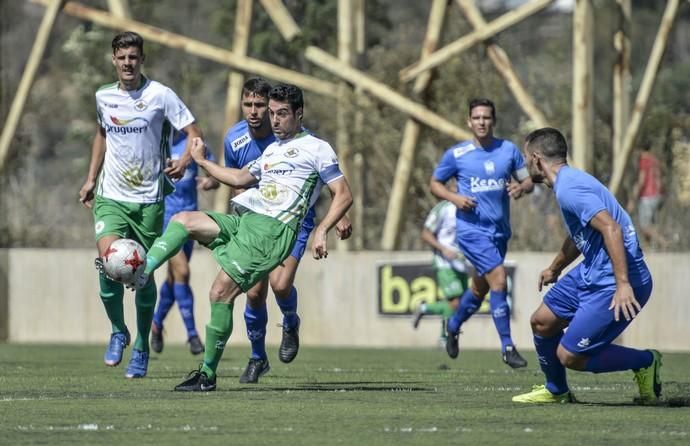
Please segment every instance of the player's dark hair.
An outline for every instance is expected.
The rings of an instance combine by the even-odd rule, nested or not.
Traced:
[[[567,157],[568,147],[564,136],[558,129],[546,127],[536,130],[530,133],[525,139],[529,152],[539,151],[548,161],[566,161]]]
[[[490,100],[486,98],[474,98],[469,101],[468,108],[468,116],[471,116],[472,111],[475,107],[482,106],[491,107],[491,114],[494,121],[496,121],[496,111],[494,103]]]
[[[297,86],[289,84],[279,84],[272,88],[269,94],[269,99],[282,102],[289,102],[292,111],[294,112],[303,107],[304,103],[302,90]]]
[[[130,31],[126,31],[117,35],[113,38],[112,43],[113,55],[118,49],[122,49],[132,47],[137,47],[141,55],[145,54],[144,53],[144,41],[142,37],[138,34],[134,32]]]
[[[243,96],[249,94],[253,94],[264,98],[268,98],[268,95],[272,88],[271,84],[266,80],[262,78],[258,77],[248,79],[243,85],[242,92]]]

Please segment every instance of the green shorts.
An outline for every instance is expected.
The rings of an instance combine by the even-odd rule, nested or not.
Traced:
[[[141,204],[117,201],[100,196],[96,196],[93,211],[95,235],[97,241],[107,235],[116,235],[122,238],[128,238],[136,240],[148,251],[154,240],[162,233],[164,210],[164,203]]]
[[[439,268],[436,272],[438,285],[442,296],[447,300],[452,300],[461,296],[468,286],[468,275],[465,273],[459,272],[452,268],[447,267],[445,268]]]
[[[250,211],[245,212],[241,216],[205,211],[220,227],[220,232],[216,239],[204,246],[213,251],[213,255],[220,266],[240,287],[244,293],[265,277],[289,255],[296,239],[296,232],[288,226],[276,219]]]

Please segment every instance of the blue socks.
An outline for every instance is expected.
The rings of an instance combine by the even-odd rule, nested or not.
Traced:
[[[189,285],[185,283],[175,283],[173,286],[173,291],[174,297],[177,302],[181,315],[187,331],[188,338],[197,337],[198,333],[195,327],[194,313],[193,308],[194,305],[193,300],[193,294]]]
[[[502,348],[502,352],[506,352],[506,347],[513,344],[510,329],[510,309],[507,302],[507,295],[506,291],[492,291],[490,293],[490,306],[494,323],[500,338]]]
[[[250,340],[251,346],[251,359],[261,359],[265,360],[267,357],[265,346],[266,328],[268,320],[267,308],[265,304],[259,309],[254,309],[247,303],[245,307],[244,316],[248,339]]]
[[[159,329],[163,329],[163,321],[166,317],[174,303],[175,299],[172,288],[166,279],[163,283],[159,291],[159,302],[154,316],[153,321]]]
[[[649,367],[653,361],[653,356],[651,352],[647,350],[639,350],[612,344],[610,344],[596,355],[589,358],[584,370],[595,373],[601,373],[617,371],[634,370]]]
[[[493,320],[501,341],[502,351],[505,352],[507,346],[513,345],[510,329],[510,310],[507,301],[507,293],[504,291],[490,291],[490,304]],[[460,305],[453,315],[449,318],[447,327],[448,333],[458,333],[462,324],[470,318],[481,306],[482,300],[478,298],[472,293],[471,289],[466,289],[460,299]]]
[[[287,298],[280,298],[276,295],[276,301],[283,314],[283,325],[287,328],[293,328],[298,325],[299,321],[297,313],[298,296],[296,288],[293,286]]]
[[[448,319],[447,328],[448,332],[453,333],[458,333],[462,324],[472,316],[479,308],[481,306],[482,300],[477,298],[471,291],[470,289],[465,290],[460,299],[460,305],[453,315]]]
[[[566,369],[561,363],[557,356],[557,349],[563,335],[562,331],[559,335],[548,338],[534,335],[534,343],[538,359],[541,369],[545,376],[546,380],[545,388],[554,395],[560,395],[569,391],[566,376]]]
[[[189,285],[184,283],[175,283],[171,286],[169,282],[165,281],[160,288],[159,293],[159,302],[154,316],[153,321],[159,329],[163,329],[163,322],[176,300],[186,329],[188,338],[198,336],[195,324],[193,308],[193,294]]]

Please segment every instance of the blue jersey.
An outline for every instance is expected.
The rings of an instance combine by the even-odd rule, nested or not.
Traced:
[[[275,141],[276,137],[271,133],[263,139],[255,139],[251,136],[247,122],[242,120],[229,129],[224,140],[224,145],[225,163],[226,167],[241,169],[250,162],[260,157],[266,147]]]
[[[262,139],[254,139],[251,135],[246,120],[242,120],[229,129],[225,136],[224,143],[225,163],[226,167],[241,169],[250,162],[259,158],[267,147],[277,139],[272,132]],[[307,231],[307,236],[314,227],[315,209],[313,205],[308,211],[302,223],[302,227]],[[254,187],[258,187],[257,183]]]
[[[516,176],[518,170],[525,167],[524,159],[516,146],[510,141],[494,138],[490,147],[485,148],[475,145],[473,141],[464,141],[453,146],[445,152],[433,175],[435,179],[443,183],[454,177],[457,183],[457,194],[470,197],[476,200],[477,206],[472,210],[468,211],[456,210],[458,232],[477,230],[494,237],[508,239],[511,235],[509,212],[509,196],[507,192],[507,185],[510,180],[511,175]]]
[[[182,211],[193,211],[198,209],[198,201],[196,177],[199,175],[199,166],[192,160],[185,170],[184,176],[175,182],[175,191],[171,194],[167,195],[165,199],[165,214],[170,216]],[[180,133],[173,143],[170,152],[171,159],[179,159],[184,152],[186,146],[187,138],[184,133]],[[211,152],[207,149],[206,154],[206,159],[215,160]]]
[[[570,236],[584,257],[580,271],[583,282],[589,286],[604,286],[614,284],[615,280],[611,261],[604,244],[603,236],[588,224],[597,213],[606,210],[621,228],[628,266],[628,277],[632,288],[650,281],[650,275],[643,258],[643,254],[631,219],[607,188],[596,179],[587,173],[565,165],[558,172],[553,188],[566,226]]]

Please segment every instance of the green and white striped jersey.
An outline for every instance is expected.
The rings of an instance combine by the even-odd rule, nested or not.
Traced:
[[[95,94],[97,107],[98,123],[106,132],[106,152],[96,191],[98,195],[118,201],[138,203],[155,203],[163,200],[164,192],[172,190],[168,179],[163,172],[171,144],[172,128],[181,129],[194,122],[194,117],[186,106],[171,89],[158,82],[149,80],[142,76],[142,83],[139,89],[131,91],[121,90],[117,82],[103,86]]]
[[[259,179],[258,188],[251,188],[233,198],[233,202],[255,212],[275,218],[297,230],[307,211],[316,201],[323,186],[342,177],[337,157],[332,147],[324,141],[304,131],[287,141],[277,140],[268,146],[260,157],[248,164],[250,173]]]

